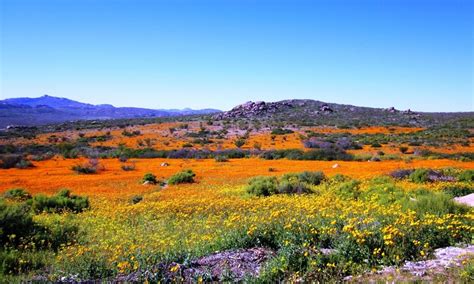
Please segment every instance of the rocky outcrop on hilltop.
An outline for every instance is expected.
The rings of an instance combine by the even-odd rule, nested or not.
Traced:
[[[235,107],[229,111],[221,113],[214,115],[214,118],[218,120],[224,119],[245,118],[257,116],[261,116],[275,113],[280,110],[294,107],[294,103],[286,101],[278,102],[268,102],[260,101],[254,102],[250,101],[243,104],[239,105]]]
[[[255,102],[250,101],[235,107],[229,111],[216,114],[212,117],[217,120],[228,119],[250,118],[257,117],[264,117],[279,113],[285,112],[298,111],[308,113],[315,115],[320,114],[329,114],[336,111],[328,104],[316,101],[306,100],[284,100],[286,101],[272,102],[259,101]]]

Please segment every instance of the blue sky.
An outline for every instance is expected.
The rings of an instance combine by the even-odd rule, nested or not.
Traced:
[[[473,55],[474,1],[404,0],[269,1],[231,0],[212,1],[188,0],[163,1],[125,0],[1,0],[1,62],[1,98],[26,96],[35,97],[47,94],[92,103],[111,103],[117,106],[132,106],[154,108],[213,107],[225,110],[248,100],[273,101],[294,98],[304,98],[366,106],[408,108],[425,111],[473,111],[474,90]]]

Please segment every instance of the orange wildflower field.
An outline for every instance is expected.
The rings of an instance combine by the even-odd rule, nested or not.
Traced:
[[[272,134],[270,127],[248,132],[233,126],[223,131],[223,125],[210,125],[194,121],[185,125],[175,122],[126,127],[37,134],[34,138],[1,139],[4,149],[32,149],[33,153],[18,156],[23,159],[8,169],[0,169],[0,193],[3,197],[0,206],[9,223],[32,222],[40,233],[30,238],[20,237],[21,250],[7,250],[14,256],[9,270],[0,275],[0,282],[25,282],[47,270],[46,281],[73,281],[88,279],[106,279],[120,281],[133,274],[137,282],[199,282],[225,281],[225,275],[196,274],[192,280],[184,272],[190,261],[215,254],[269,250],[268,260],[256,264],[262,272],[248,277],[270,283],[285,280],[297,281],[302,277],[320,282],[338,282],[348,275],[355,275],[393,265],[400,265],[409,260],[428,260],[438,247],[470,243],[474,231],[474,217],[472,209],[453,202],[453,198],[473,192],[474,163],[469,155],[474,149],[471,137],[464,132],[456,143],[401,143],[394,139],[383,144],[368,140],[344,151],[336,145],[337,135],[345,136],[362,134],[359,139],[371,139],[375,135],[383,135],[419,133],[423,128],[395,127],[368,127],[356,129],[340,129],[329,127],[285,128],[286,134]],[[305,148],[304,142],[310,134],[319,138],[327,134],[336,135],[324,156],[301,156],[309,152],[317,153],[320,148]],[[202,158],[172,158],[158,155],[160,150],[198,155],[200,150],[208,154]],[[15,244],[17,231],[3,238]],[[270,156],[276,153],[293,153],[300,156]],[[414,154],[424,150],[437,151],[426,155]],[[9,161],[16,154],[4,154],[4,161]],[[229,158],[232,153],[241,153],[240,158]],[[329,155],[341,153],[341,161]],[[44,148],[55,153],[33,151]],[[427,141],[433,142],[432,137],[421,136]],[[240,139],[245,141],[241,146],[235,142]],[[395,172],[401,177],[389,177]],[[439,153],[454,154],[443,157]],[[321,251],[331,251],[328,256]]]
[[[197,181],[207,184],[245,183],[247,179],[256,176],[279,176],[287,173],[307,171],[321,171],[330,176],[337,174],[342,174],[360,179],[364,179],[386,174],[398,169],[423,168],[438,168],[453,167],[463,169],[474,169],[474,162],[463,162],[448,160],[414,160],[410,162],[398,161],[365,162],[349,161],[302,161],[280,160],[265,160],[256,158],[240,159],[234,159],[224,163],[219,163],[212,159],[132,159],[131,163],[136,164],[136,171],[122,171],[121,164],[117,159],[100,159],[101,169],[97,174],[85,175],[77,174],[71,170],[72,166],[86,162],[86,159],[69,159],[55,158],[53,159],[34,163],[35,167],[28,169],[16,169],[0,170],[0,192],[13,188],[24,188],[34,194],[39,193],[52,194],[63,188],[69,188],[76,194],[114,198],[128,197],[149,191],[148,187],[141,185],[140,180],[146,172],[154,173],[158,178],[167,179],[173,174],[184,169],[192,169],[197,175]],[[170,166],[159,166],[165,162]],[[271,167],[274,171],[268,172]],[[334,167],[337,163],[338,167]]]

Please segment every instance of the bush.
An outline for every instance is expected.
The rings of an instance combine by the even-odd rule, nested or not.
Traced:
[[[77,173],[80,174],[96,174],[99,168],[99,161],[96,159],[88,159],[90,160],[86,163],[82,165],[74,165],[71,169]]]
[[[225,150],[217,152],[216,155],[221,155],[226,157],[230,159],[234,159],[243,158],[250,153],[248,151],[244,151],[239,149],[228,149],[230,150]]]
[[[427,169],[415,169],[408,177],[410,181],[417,183],[424,183],[429,181],[429,170]]]
[[[460,214],[465,213],[469,210],[465,206],[455,203],[450,195],[443,193],[432,193],[430,192],[423,195],[417,196],[414,201],[411,201],[408,206],[409,209],[416,211],[418,215],[431,214],[435,215],[440,216],[447,214]]]
[[[132,204],[136,204],[142,201],[143,200],[143,196],[139,195],[136,195],[132,197],[131,202]]]
[[[67,211],[75,213],[79,213],[90,207],[89,202],[87,197],[72,195],[69,190],[65,189],[60,191],[54,196],[49,197],[44,195],[37,195],[32,198],[29,202],[33,211],[37,213],[45,212],[50,213],[61,213]]]
[[[304,152],[303,156],[300,160],[317,160],[328,161],[337,160],[346,161],[350,161],[354,159],[353,155],[350,154],[342,150],[328,149],[318,149],[320,150],[315,150]]]
[[[246,188],[247,192],[253,195],[260,196],[269,196],[277,193],[278,183],[278,181],[276,177],[255,177],[250,180]]]
[[[34,234],[37,228],[33,220],[30,208],[27,204],[23,203],[17,204],[6,204],[0,200],[0,243],[4,244],[8,243],[17,244],[23,239],[27,238]],[[11,238],[13,234],[15,237]]]
[[[246,140],[242,138],[240,138],[236,140],[235,139],[234,143],[237,148],[241,148],[244,144],[245,146]]]
[[[142,179],[142,183],[149,183],[154,184],[158,183],[158,181],[155,175],[151,173],[146,173]]]
[[[296,178],[297,179],[284,180],[280,181],[277,190],[277,194],[299,194],[310,193],[312,192],[310,188],[307,186],[309,185],[300,181]]]
[[[13,189],[6,191],[3,196],[5,197],[4,198],[13,200],[18,201],[25,201],[32,198],[30,194],[23,189]]]
[[[277,129],[273,129],[271,132],[272,135],[283,135],[290,134],[294,133],[294,131],[290,129],[276,128]]]
[[[98,171],[97,170],[95,167],[85,164],[83,165],[74,165],[71,169],[77,173],[80,174],[94,174]]]
[[[192,170],[188,169],[189,170],[180,171],[182,172],[177,173],[169,178],[168,183],[173,185],[177,184],[186,183],[193,183],[194,181],[195,174]]]
[[[294,173],[286,174],[279,179],[275,177],[257,177],[250,180],[246,188],[246,191],[251,194],[258,196],[269,196],[275,194],[296,194],[313,193],[309,185],[318,185],[326,178],[322,172],[304,172],[302,173]]]
[[[135,165],[133,164],[123,164],[125,165],[121,165],[121,169],[124,171],[131,171],[135,170]]]
[[[4,276],[7,275],[18,275],[25,272],[38,270],[44,267],[45,265],[51,257],[51,253],[46,252],[36,252],[13,250],[0,250],[0,275]],[[7,278],[0,277],[3,283],[8,283],[15,282],[17,281],[10,281],[6,280]]]
[[[409,148],[405,146],[400,146],[399,149],[400,152],[404,154],[407,153],[407,152]]]
[[[345,199],[357,199],[359,198],[361,194],[360,187],[360,182],[356,180],[350,180],[342,182],[335,187],[335,193],[339,196]]]
[[[24,158],[20,155],[14,154],[3,154],[5,155],[0,155],[0,168],[4,169],[8,169],[16,167],[16,165],[22,161],[23,159]]]
[[[372,142],[371,147],[375,148],[379,148],[383,146],[379,143],[373,143]]]
[[[122,133],[123,136],[128,137],[133,137],[141,135],[141,132],[138,130],[136,130],[131,132],[127,130],[123,130]]]
[[[474,188],[471,186],[453,185],[449,185],[442,188],[443,192],[444,192],[452,196],[453,197],[458,197],[468,195],[472,193],[474,193]]]
[[[474,170],[466,170],[461,173],[460,173],[458,177],[458,181],[465,182],[474,182]]]
[[[215,157],[215,161],[218,162],[227,162],[229,161],[226,156],[219,155]]]
[[[295,160],[301,159],[303,155],[303,151],[298,149],[286,149],[284,150],[276,150],[266,151],[261,154],[260,157],[267,160],[275,160],[290,157]]]
[[[444,175],[442,172],[429,169],[417,169],[409,175],[409,179],[413,182],[418,183],[432,182],[439,181],[455,181],[455,178],[451,176]]]
[[[326,177],[323,172],[319,171],[309,172],[311,171],[307,171],[300,173],[298,176],[299,181],[302,182],[313,185],[318,185],[323,181],[327,178]]]
[[[30,161],[22,159],[22,160],[18,162],[15,166],[16,168],[21,169],[25,169],[29,168],[34,167],[33,163]]]

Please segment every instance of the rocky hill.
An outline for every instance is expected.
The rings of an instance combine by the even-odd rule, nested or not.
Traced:
[[[373,108],[323,102],[314,100],[284,100],[276,102],[250,101],[235,107],[229,111],[224,112],[213,115],[213,118],[217,120],[239,120],[243,119],[291,123],[302,125],[336,125],[341,126],[348,125],[396,125],[427,126],[434,125],[438,123],[445,123],[450,120],[466,119],[474,120],[474,112],[464,113],[432,113],[416,112],[409,110],[398,110],[393,107],[385,108]]]

